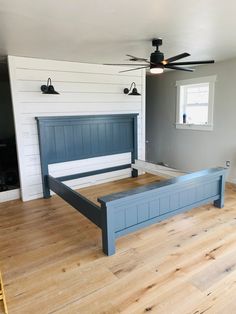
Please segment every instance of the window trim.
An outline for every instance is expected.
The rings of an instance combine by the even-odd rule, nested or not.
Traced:
[[[190,79],[176,81],[177,93],[176,114],[176,124],[175,122],[176,129],[182,129],[197,130],[212,131],[213,129],[213,117],[214,101],[215,87],[215,83],[217,79],[217,75],[213,75],[211,76],[201,77]],[[208,124],[189,124],[179,123],[180,119],[179,115],[180,111],[180,98],[181,86],[191,85],[198,84],[202,84],[205,83],[209,83],[209,93],[208,114]]]

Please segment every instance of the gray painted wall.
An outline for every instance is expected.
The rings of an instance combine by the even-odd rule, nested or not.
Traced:
[[[160,76],[148,76],[146,93],[147,95],[147,102],[146,106],[147,110],[146,137],[149,142],[147,145],[146,160],[157,162],[164,162],[178,169],[189,171],[193,171],[205,168],[217,166],[225,166],[225,161],[230,159],[231,165],[229,170],[228,181],[236,182],[236,59],[216,63],[213,65],[201,66],[197,67],[194,73],[170,71]],[[215,86],[214,119],[214,127],[213,131],[201,131],[176,129],[174,124],[176,115],[176,87],[175,85],[177,80],[187,79],[212,75],[217,75],[217,80]]]

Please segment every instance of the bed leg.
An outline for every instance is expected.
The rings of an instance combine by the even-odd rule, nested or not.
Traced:
[[[43,194],[45,199],[49,199],[51,197],[50,192],[49,190],[43,192],[45,193]]]
[[[223,208],[224,206],[224,199],[222,199],[222,196],[221,198],[215,201],[214,202],[214,206],[218,208]]]
[[[51,197],[50,190],[49,186],[48,177],[46,174],[43,178],[43,195],[45,199],[47,199]]]
[[[115,241],[111,240],[112,239],[108,236],[107,235],[107,234],[103,229],[102,234],[102,242],[104,255],[105,254],[109,256],[114,255],[115,253]]]
[[[113,217],[112,208],[107,208],[106,205],[102,205],[101,209],[102,213],[102,226],[101,224],[102,230],[102,238],[103,252],[107,255],[109,256],[115,254],[115,241],[114,224]]]
[[[222,175],[220,183],[220,198],[215,201],[214,202],[214,206],[218,208],[223,208],[224,206],[224,199],[225,183],[225,177],[226,176]]]
[[[132,169],[132,177],[138,177],[138,170],[136,169]]]

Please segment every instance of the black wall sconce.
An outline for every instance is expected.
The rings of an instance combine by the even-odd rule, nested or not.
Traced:
[[[55,92],[54,86],[52,84],[51,78],[48,78],[47,83],[47,85],[43,85],[41,86],[41,90],[43,94],[59,94],[56,90]]]
[[[138,96],[142,94],[138,93],[135,82],[132,82],[130,87],[129,89],[127,88],[124,89],[124,94],[133,95],[134,95]]]

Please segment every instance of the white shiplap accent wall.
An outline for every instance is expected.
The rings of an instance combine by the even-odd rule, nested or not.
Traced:
[[[70,62],[9,56],[8,58],[15,124],[22,199],[25,201],[42,197],[41,175],[37,128],[35,118],[37,116],[46,116],[104,114],[138,113],[138,132],[139,158],[145,159],[145,71],[139,71],[120,73],[117,67]],[[50,165],[50,172],[55,176],[59,176],[77,172],[93,170],[96,164],[96,169],[130,162],[130,154],[123,154],[106,157],[93,158],[81,161]],[[66,182],[70,187],[77,188],[93,184],[126,177],[130,175],[130,169],[83,178]],[[60,95],[43,95],[40,90],[40,86],[46,83],[47,77],[51,77],[53,84]],[[138,90],[141,90],[142,96],[128,96],[123,93],[123,89],[130,86],[133,81],[136,82]]]

